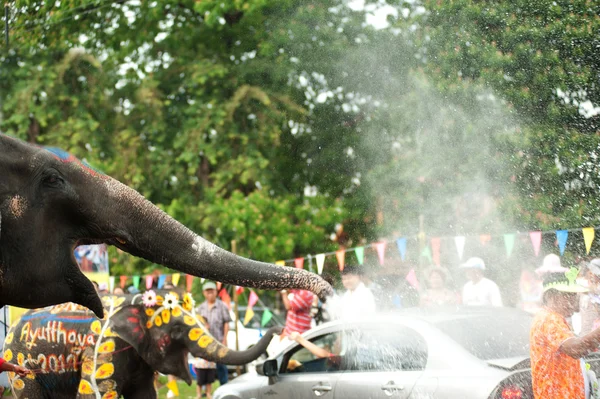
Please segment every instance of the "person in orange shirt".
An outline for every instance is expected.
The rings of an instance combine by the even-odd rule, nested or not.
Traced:
[[[597,329],[582,337],[577,337],[566,320],[578,310],[579,302],[579,293],[587,292],[587,288],[579,285],[575,281],[578,273],[577,269],[572,268],[564,273],[551,273],[545,276],[543,283],[543,308],[535,315],[530,332],[530,348],[533,389],[535,399],[559,398],[564,399],[581,399],[588,398],[590,389],[587,383],[585,364],[580,358],[597,349],[600,344],[600,329]]]

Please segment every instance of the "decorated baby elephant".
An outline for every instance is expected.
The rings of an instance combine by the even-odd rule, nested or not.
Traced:
[[[9,379],[16,398],[78,398],[111,399],[120,397],[149,399],[157,397],[154,381],[155,372],[174,375],[191,384],[192,380],[188,365],[188,354],[224,364],[245,364],[259,357],[266,349],[274,333],[279,333],[281,329],[276,327],[270,329],[255,346],[246,351],[232,351],[211,336],[201,318],[195,315],[193,299],[190,294],[179,295],[175,292],[159,292],[149,291],[133,296],[107,296],[101,297],[106,311],[106,319],[99,319],[88,309],[76,304],[70,303],[28,311],[11,328],[5,340],[4,358],[35,371],[24,378],[9,372]]]

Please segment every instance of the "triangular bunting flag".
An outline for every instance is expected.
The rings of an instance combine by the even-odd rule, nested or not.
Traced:
[[[454,236],[455,245],[458,253],[459,259],[461,261],[464,253],[464,249],[466,240],[466,236],[456,236],[455,238]]]
[[[595,231],[593,227],[582,228],[583,235],[586,248],[586,254],[589,254],[593,240],[595,235]]]
[[[541,248],[542,232],[540,231],[533,231],[529,233],[530,237],[533,247],[535,256],[538,256]]]
[[[222,289],[224,290],[219,291],[219,296],[224,303],[226,304],[229,309],[231,309],[231,298],[229,294],[226,289]]]
[[[158,289],[161,289],[164,285],[166,281],[166,275],[160,275],[158,281]]]
[[[516,235],[514,234],[503,234],[505,247],[507,257],[510,257],[513,251],[515,242]]]
[[[139,275],[135,275],[137,276],[133,276],[133,285],[135,288],[139,290],[139,286],[141,278]]]
[[[362,246],[360,247],[356,247],[355,250],[355,254],[359,265],[362,265],[364,262],[364,247]]]
[[[147,277],[146,275],[146,289],[149,290],[152,288],[153,284],[153,277],[152,275],[148,275]]]
[[[413,288],[419,289],[419,284],[414,268],[410,270],[406,277],[406,279]]]
[[[120,287],[123,289],[125,289],[126,284],[127,280],[128,277],[126,276],[120,276]]]
[[[259,300],[258,295],[255,293],[256,292],[251,290],[249,295],[248,304],[249,307],[253,307],[258,301]]]
[[[556,233],[557,240],[559,248],[560,254],[561,256],[564,255],[564,250],[565,252],[566,245],[568,238],[568,231],[566,230],[557,230]]]
[[[484,246],[491,241],[491,235],[487,234],[484,234],[480,235],[480,241],[482,246]]]
[[[261,327],[264,327],[271,319],[273,315],[269,310],[270,309],[265,309],[265,310],[263,313],[261,321]]]
[[[179,396],[179,392],[177,382],[178,381],[174,380],[167,383],[166,386],[175,396]]]
[[[436,266],[440,266],[441,265],[440,260],[440,255],[441,241],[440,237],[432,237],[430,241],[431,241],[431,245],[433,254],[432,255],[433,261]]]
[[[325,254],[318,254],[315,256],[317,265],[317,270],[319,275],[322,274],[324,266]]]
[[[109,276],[109,292],[112,293],[113,293],[115,285],[115,276]]]
[[[241,295],[243,293],[244,289],[244,287],[240,286],[236,286],[235,291],[237,295]]]
[[[221,291],[222,285],[222,283],[220,282],[216,282],[216,288],[218,292]]]
[[[278,260],[280,261],[276,261],[275,264],[279,266],[285,266],[285,261],[283,260]]]
[[[401,256],[402,261],[404,261],[406,256],[407,246],[407,239],[405,238],[398,238],[396,241],[397,247],[399,252]]]
[[[248,307],[246,311],[243,324],[246,325],[247,325],[250,320],[254,317],[254,312],[252,308],[250,307]]]
[[[192,275],[187,274],[186,277],[186,291],[189,292],[190,292],[192,287],[194,276]]]
[[[384,265],[385,254],[386,242],[378,242],[373,244],[374,245],[376,249],[378,254],[378,258],[381,265]]]
[[[345,264],[345,250],[339,250],[335,252],[338,263],[339,270],[342,271],[343,271]]]
[[[172,284],[175,286],[177,286],[180,279],[180,273],[176,273],[172,275]]]
[[[304,262],[304,258],[303,257],[301,258],[296,258],[294,259],[295,267],[299,269],[303,269]]]
[[[428,259],[431,264],[432,260],[432,256],[431,253],[429,246],[425,246],[422,251],[421,254],[421,256],[425,257]]]

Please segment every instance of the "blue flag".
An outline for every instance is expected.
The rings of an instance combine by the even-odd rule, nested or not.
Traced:
[[[557,229],[556,234],[561,257],[564,253],[568,237],[568,231],[566,230],[558,230]]]
[[[396,241],[397,246],[401,256],[401,258],[404,262],[405,258],[407,245],[407,241],[406,238],[398,238]]]
[[[161,289],[164,285],[166,281],[166,275],[160,275],[158,281],[158,289]]]

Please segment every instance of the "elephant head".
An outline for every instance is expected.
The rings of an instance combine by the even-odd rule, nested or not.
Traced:
[[[282,267],[239,257],[207,241],[172,218],[131,188],[95,170],[71,155],[60,150],[40,148],[0,134],[0,303],[32,308],[71,301],[88,307],[99,316],[103,315],[102,305],[93,286],[80,271],[74,259],[73,250],[77,245],[105,243],[115,246],[131,254],[182,272],[231,284],[266,289],[296,288],[309,290],[324,298],[332,292],[330,285],[318,276],[303,270]]]
[[[134,297],[109,316],[109,324],[114,332],[131,345],[151,368],[165,374],[175,375],[190,384],[192,380],[188,366],[188,352],[193,356],[224,364],[235,365],[246,364],[256,359],[265,352],[274,334],[281,333],[282,327],[271,327],[253,347],[245,351],[232,351],[212,337],[201,318],[195,314],[194,303],[191,294],[187,293],[182,295],[176,292],[159,292],[158,294],[151,290]],[[104,297],[105,299],[122,301],[124,297]]]

